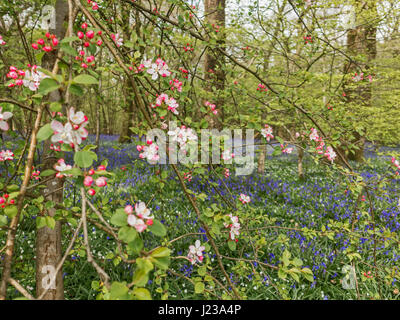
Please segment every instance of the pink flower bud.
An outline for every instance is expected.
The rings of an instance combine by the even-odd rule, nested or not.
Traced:
[[[84,179],[84,184],[87,188],[88,187],[92,185],[94,180],[93,179],[91,176],[86,176]]]
[[[90,169],[88,172],[89,175],[94,175],[95,174],[95,170],[94,169]]]
[[[53,38],[52,40],[53,46],[57,46],[59,42],[57,38]]]
[[[82,29],[87,29],[88,26],[87,23],[83,23],[81,26]]]
[[[131,205],[127,205],[124,210],[126,212],[124,213],[131,214],[132,214],[134,209],[133,208]]]
[[[93,39],[94,35],[94,31],[92,30],[90,30],[86,32],[86,37],[89,39]]]
[[[34,50],[38,50],[38,44],[34,43],[33,42],[32,47]]]
[[[93,189],[89,189],[88,192],[88,193],[90,196],[94,196],[96,193],[97,192]]]
[[[36,42],[40,45],[44,45],[44,40],[42,39],[40,39]]]
[[[51,52],[52,51],[52,47],[50,46],[45,46],[44,48],[43,46],[43,51],[47,52]]]
[[[77,34],[79,39],[83,39],[84,37],[84,33],[81,31],[80,30]]]
[[[101,166],[98,166],[97,170],[100,171],[105,171],[106,169],[107,168],[103,165],[99,165]]]

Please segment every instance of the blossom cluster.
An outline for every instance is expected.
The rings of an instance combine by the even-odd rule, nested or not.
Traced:
[[[203,260],[204,259],[203,252],[205,250],[205,246],[202,246],[200,240],[196,240],[195,245],[190,245],[189,248],[189,252],[187,256],[189,260],[192,264],[194,264],[198,262],[201,263]]]
[[[95,11],[99,9],[99,7],[97,3],[95,1],[91,0],[87,0],[88,5],[92,8],[93,11]]]
[[[147,227],[152,225],[153,223],[154,216],[151,215],[151,209],[147,208],[145,203],[140,201],[139,202],[135,204],[134,209],[131,205],[127,205],[124,210],[127,215],[128,215],[127,220],[128,224],[133,227],[140,233],[144,231]],[[136,216],[134,213],[135,210]]]
[[[312,43],[313,41],[312,42],[312,37],[309,35],[305,36],[303,38],[305,42],[305,44]]]
[[[183,47],[183,48],[185,52],[192,51],[193,53],[194,49],[194,48],[189,46],[191,45],[188,43],[187,42],[186,46]]]
[[[147,68],[146,72],[151,75],[153,80],[157,80],[159,76],[163,77],[167,77],[171,75],[171,73],[168,69],[168,66],[165,61],[164,62],[161,58],[157,58],[153,64],[152,60],[147,60],[142,63],[145,68]]]
[[[10,66],[10,71],[6,74],[7,78],[14,80],[8,84],[8,87],[22,86],[22,85],[28,88],[32,91],[36,91],[39,87],[42,80],[49,77],[42,72],[38,70],[38,66],[34,65],[28,65],[28,67],[32,69],[26,71],[20,70],[13,66]]]
[[[251,201],[250,196],[248,196],[242,193],[241,195],[240,193],[239,201],[243,203],[241,204],[246,204],[250,202]]]
[[[62,178],[65,176],[71,176],[62,172],[70,170],[72,169],[72,166],[66,164],[64,159],[60,158],[54,166],[54,168],[57,172],[56,177],[58,178]]]
[[[38,180],[40,179],[40,172],[42,171],[38,170],[35,170],[35,169],[33,166],[32,169],[31,179]]]
[[[175,114],[179,114],[178,110],[176,109],[180,106],[179,105],[176,100],[172,97],[171,97],[164,93],[161,94],[157,96],[155,105],[150,106],[153,108],[154,108],[162,106],[163,102],[166,105],[168,110]]]
[[[120,37],[119,33],[115,33],[117,34],[111,34],[111,37],[113,41],[114,41],[117,47],[119,47],[123,45],[123,39]]]
[[[93,168],[88,171],[88,175],[85,176],[83,183],[85,187],[91,187],[95,185],[100,188],[105,187],[107,184],[107,178],[102,176],[98,177],[95,180],[93,177],[96,173],[100,175],[102,171],[106,171],[106,167],[104,165],[100,165],[97,169],[97,173]],[[94,196],[96,193],[95,189],[91,188],[87,191],[89,195]]]
[[[227,179],[230,175],[230,172],[228,168],[225,168],[224,171],[224,175]]]
[[[399,175],[399,171],[397,170],[400,170],[400,166],[399,161],[394,158],[396,157],[392,157],[391,160],[392,164],[396,167],[397,171],[396,169],[396,175]]]
[[[355,74],[352,78],[353,81],[356,82],[363,81],[365,78],[364,79],[364,74],[362,71],[360,74],[356,73]],[[369,81],[370,82],[372,82],[372,77],[373,76],[369,75],[366,77]]]
[[[150,140],[148,140],[146,145],[139,145],[138,144],[137,149],[139,152],[143,152],[138,156],[142,159],[146,159],[149,163],[153,164],[157,163],[160,158],[158,151],[159,147],[156,143]]]
[[[94,30],[88,30],[87,31],[88,27],[87,23],[83,23],[81,26],[82,31],[78,31],[77,34],[78,38],[81,40],[82,46],[78,47],[78,54],[75,58],[76,61],[81,61],[81,68],[87,69],[89,66],[92,67],[95,65],[94,60],[95,62],[95,57],[88,49],[93,43],[100,47],[103,43],[100,37],[103,31],[98,31],[96,34]]]
[[[51,123],[51,127],[55,134],[50,138],[53,143],[57,142],[61,144],[69,144],[73,149],[75,143],[80,144],[87,138],[88,132],[85,127],[88,122],[88,118],[80,111],[76,113],[72,106],[69,111],[68,121],[64,125],[60,122],[54,119]]]
[[[225,227],[230,229],[229,233],[229,237],[231,240],[235,240],[237,243],[238,239],[237,240],[236,236],[239,236],[241,226],[239,222],[239,218],[236,216],[231,215],[233,214],[229,214],[230,221],[229,225],[228,223],[224,223],[224,225]]]
[[[268,92],[268,88],[263,84],[259,83],[261,84],[258,84],[257,91],[266,92]]]
[[[286,144],[286,146],[282,144],[280,144],[281,151],[282,153],[291,154],[293,152],[293,148],[292,147],[288,147]]]
[[[222,160],[226,161],[230,161],[231,159],[235,157],[234,153],[233,153],[228,149],[229,150],[225,150],[221,155]]]
[[[309,136],[309,137],[311,141],[315,141],[317,144],[316,148],[316,152],[319,154],[323,154],[329,161],[333,162],[336,157],[336,153],[331,146],[326,147],[324,151],[325,144],[322,137],[319,136],[318,132],[315,128],[311,128],[311,132]]]
[[[218,110],[216,109],[216,105],[209,102],[210,101],[205,101],[204,105],[205,103],[205,107],[206,106],[210,107],[211,110],[214,115],[217,115],[218,114]]]
[[[13,199],[9,199],[9,195],[7,194],[2,194],[4,195],[0,197],[0,204],[1,208],[5,208],[7,205],[11,205],[15,204],[15,200]]]
[[[172,81],[171,79],[169,83],[171,87],[170,89],[173,91],[176,89],[178,92],[182,92],[182,85],[183,85],[182,81],[178,81],[180,80],[174,78]]]
[[[271,128],[269,125],[265,124],[265,128],[261,129],[261,134],[269,143],[270,139],[273,139],[274,138],[272,126]]]
[[[59,41],[55,35],[48,32],[45,35],[45,39],[41,38],[31,45],[34,50],[38,50],[41,49],[46,52],[50,52],[54,50],[58,45],[59,43]]]
[[[14,115],[10,112],[2,112],[2,107],[0,107],[0,130],[7,131],[9,128],[9,124],[5,121],[9,119]]]
[[[196,134],[191,128],[187,128],[187,127],[183,125],[184,126],[178,127],[174,130],[168,131],[168,135],[170,136],[170,141],[175,142],[177,142],[182,151],[187,151],[187,148],[188,144],[192,143],[198,140],[198,138]]]
[[[14,155],[12,151],[8,150],[3,150],[1,151],[0,152],[0,162],[9,161],[13,160],[14,159]]]

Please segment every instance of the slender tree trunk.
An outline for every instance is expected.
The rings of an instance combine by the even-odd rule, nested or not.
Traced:
[[[376,37],[377,29],[376,22],[371,21],[371,19],[376,19],[377,13],[376,0],[366,0],[358,2],[356,6],[357,22],[357,27],[349,31],[347,35],[347,52],[351,57],[355,57],[361,54],[365,57],[365,62],[358,63],[366,72],[370,69],[377,52],[376,41]],[[357,82],[351,81],[344,84],[344,89],[349,107],[353,109],[358,116],[365,119],[365,112],[361,111],[371,106],[372,101],[372,96],[371,85],[366,78],[369,74],[364,74],[364,80]],[[365,127],[363,130],[353,131],[354,140],[350,141],[359,148],[353,153],[348,151],[348,159],[360,162],[364,161],[364,145],[366,141],[365,134],[366,132]],[[353,61],[349,61],[345,66],[345,72],[353,75],[362,73],[357,65]]]
[[[36,293],[39,297],[46,289],[50,289],[43,296],[43,300],[59,300],[64,299],[64,290],[62,274],[62,269],[55,275],[56,279],[54,285],[50,286],[50,280],[54,277],[53,273],[62,257],[62,248],[61,244],[62,228],[61,222],[57,220],[54,229],[43,227],[37,230],[36,243]],[[46,187],[43,192],[46,201],[52,201],[57,204],[63,201],[63,179],[54,178],[46,183]],[[56,35],[61,41],[65,34],[63,24],[68,14],[68,5],[66,0],[57,0],[55,8],[56,10],[56,30],[49,30]],[[43,170],[52,169],[57,160],[52,154],[50,147],[51,142],[47,140],[44,145],[43,158]],[[43,67],[49,70],[52,70],[56,60],[55,54],[46,54],[43,58]],[[54,91],[50,96],[50,101],[60,101],[62,94],[58,91]],[[45,214],[54,217],[56,209],[51,207]]]
[[[303,148],[299,147],[297,147],[298,159],[298,175],[299,179],[304,179],[303,162],[304,156],[304,152]]]

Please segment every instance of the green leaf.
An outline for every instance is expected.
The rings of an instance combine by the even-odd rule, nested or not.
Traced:
[[[203,277],[204,275],[205,277],[207,269],[205,265],[204,265],[198,268],[198,274]]]
[[[129,290],[125,282],[119,283],[121,282],[113,282],[110,289],[110,299],[113,300],[130,300]]]
[[[147,273],[154,269],[154,267],[152,263],[149,258],[138,258],[136,261],[136,262],[138,269],[142,269]]]
[[[236,249],[236,242],[234,241],[228,241],[228,246],[231,251],[235,251]]]
[[[301,281],[300,280],[299,277],[296,273],[290,272],[292,273],[289,273],[292,278],[297,282]]]
[[[70,36],[72,37],[67,37],[65,38],[60,42],[61,44],[70,42],[74,41],[78,41],[80,39],[76,36]]]
[[[61,43],[60,48],[63,52],[69,55],[74,57],[77,56],[77,51],[72,46],[67,43]]]
[[[125,213],[123,209],[118,209],[115,214],[111,217],[111,223],[117,226],[124,227],[122,226],[127,226],[127,214]]]
[[[147,289],[143,288],[135,288],[132,292],[133,298],[139,300],[152,300],[150,292]]]
[[[4,209],[4,213],[10,218],[12,218],[16,216],[18,211],[17,207],[15,206],[8,206]]]
[[[73,81],[74,83],[81,84],[89,85],[94,84],[98,84],[98,80],[92,76],[91,75],[83,74],[74,78]]]
[[[167,257],[171,255],[170,254],[171,250],[165,247],[161,247],[159,248],[158,248],[151,253],[151,256],[155,258],[163,257]]]
[[[166,230],[163,224],[157,220],[153,220],[153,225],[150,226],[149,229],[153,234],[160,237],[164,237],[166,234]]]
[[[128,248],[132,250],[135,254],[139,255],[141,251],[143,248],[143,242],[142,240],[138,235],[132,242],[128,243]]]
[[[287,274],[283,268],[281,268],[278,270],[278,274],[279,278],[283,279],[284,280],[286,279],[287,275]]]
[[[46,216],[45,218],[46,222],[46,224],[49,228],[54,229],[56,223],[54,218],[50,216]]]
[[[139,258],[136,260],[137,268],[133,277],[133,283],[138,286],[143,286],[147,284],[148,280],[148,273],[152,270],[153,270],[154,266],[148,258]]]
[[[60,86],[60,84],[55,80],[51,78],[44,78],[40,83],[39,89],[38,92],[39,94],[46,95],[51,92],[57,90]]]
[[[145,286],[147,283],[149,278],[148,273],[147,273],[142,269],[137,269],[133,277],[133,283],[138,286]]]
[[[294,258],[292,262],[294,266],[295,265],[297,267],[301,266],[303,264],[302,260],[296,257],[297,258]]]
[[[79,151],[75,153],[74,158],[75,163],[80,167],[85,168],[86,168],[90,167],[93,163],[94,160],[97,160],[97,154],[91,151],[86,151],[82,150],[84,151]]]
[[[63,174],[68,174],[74,176],[82,176],[82,172],[80,168],[71,168],[73,169],[63,171]]]
[[[4,226],[7,225],[8,221],[7,222],[7,217],[2,215],[1,217],[0,215],[0,226]]]
[[[137,236],[137,231],[133,228],[129,226],[124,226],[119,230],[118,235],[119,239],[127,243],[134,241]],[[126,214],[125,215],[126,217]]]
[[[40,174],[41,177],[47,177],[52,175],[56,173],[56,171],[51,169],[48,169],[43,171]]]
[[[37,229],[39,229],[46,226],[47,224],[46,225],[46,221],[45,217],[37,217],[36,220],[36,225]]]
[[[54,132],[53,131],[50,124],[47,124],[40,128],[37,134],[37,141],[40,142],[46,140],[52,136]]]
[[[205,286],[203,282],[196,282],[195,285],[195,293],[199,294],[203,292],[205,290]]]
[[[71,84],[69,88],[69,91],[73,94],[80,97],[84,95],[84,91],[83,91],[82,87],[76,84]]]
[[[151,258],[151,260],[154,264],[156,266],[161,269],[165,270],[169,268],[168,267],[170,263],[170,257],[160,257],[158,258]]]
[[[61,112],[62,110],[62,104],[59,102],[52,102],[49,107],[51,112]]]

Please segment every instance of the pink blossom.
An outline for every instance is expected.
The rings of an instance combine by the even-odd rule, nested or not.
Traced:
[[[101,187],[103,187],[107,185],[107,179],[104,177],[101,177],[97,178],[95,182],[96,184],[96,186]]]
[[[84,184],[87,188],[88,187],[92,185],[94,181],[92,177],[90,176],[86,176],[84,179]]]

